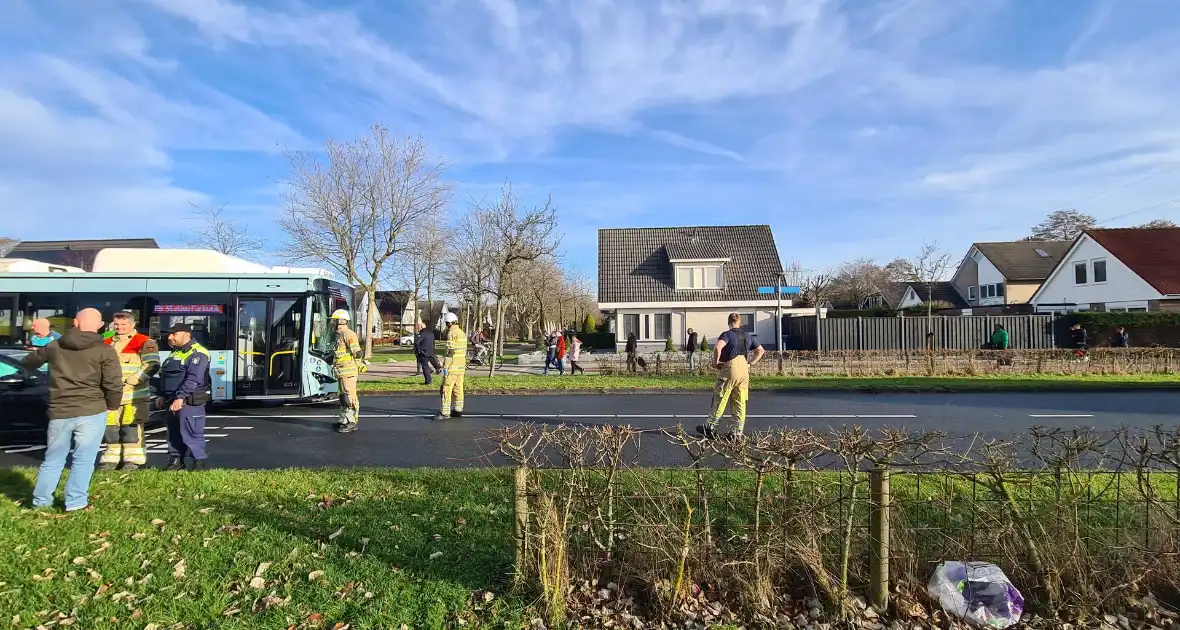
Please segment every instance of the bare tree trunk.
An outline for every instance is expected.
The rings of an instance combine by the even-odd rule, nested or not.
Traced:
[[[375,284],[370,284],[366,289],[366,294],[368,302],[368,312],[366,325],[368,329],[366,335],[364,352],[366,360],[372,358],[373,338],[373,324],[376,318],[377,309],[375,302]]]
[[[504,300],[502,296],[497,296],[496,315],[496,326],[493,341],[493,350],[492,355],[489,359],[489,376],[494,376],[498,356],[497,352],[500,349],[503,335],[503,322]]]

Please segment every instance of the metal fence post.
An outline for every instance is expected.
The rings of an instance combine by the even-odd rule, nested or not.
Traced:
[[[890,472],[887,467],[879,465],[870,471],[870,511],[869,518],[870,536],[869,547],[870,563],[869,604],[881,612],[887,610],[889,601],[890,551],[890,507],[891,503]]]

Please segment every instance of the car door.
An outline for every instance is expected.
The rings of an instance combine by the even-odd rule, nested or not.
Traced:
[[[0,437],[7,443],[28,433],[43,434],[48,422],[48,401],[49,397],[47,372],[40,370],[27,370],[21,366],[17,359],[8,355],[0,355]]]

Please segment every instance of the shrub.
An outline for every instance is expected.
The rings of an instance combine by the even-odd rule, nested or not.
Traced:
[[[665,352],[675,352],[676,348],[673,339],[669,336],[666,340],[665,348]]]
[[[582,327],[582,333],[586,334],[591,333],[596,331],[597,327],[597,323],[595,317],[591,314],[587,314],[583,322]]]
[[[1100,346],[1111,345],[1116,329],[1120,326],[1125,326],[1131,336],[1131,345],[1140,347],[1154,345],[1175,346],[1180,345],[1180,313],[1142,312],[1082,312],[1068,315],[1064,318],[1067,327],[1079,322],[1090,333],[1091,345]]]

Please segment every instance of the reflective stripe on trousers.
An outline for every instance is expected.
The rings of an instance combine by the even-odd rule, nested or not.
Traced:
[[[106,426],[104,438],[108,446],[101,456],[99,462],[104,465],[115,465],[126,463],[143,466],[147,463],[144,445],[143,423],[148,417],[148,401],[138,401],[134,403],[123,405],[117,410],[108,412],[106,416]]]
[[[441,390],[441,401],[440,412],[443,416],[447,416],[451,415],[452,409],[452,404],[454,412],[462,413],[464,409],[464,382],[465,372],[461,371],[459,372],[449,372],[443,379],[443,384]]]
[[[710,427],[715,427],[725,412],[728,404],[732,403],[731,413],[734,432],[741,434],[744,430],[749,382],[749,364],[744,356],[738,356],[723,365],[714,391],[709,418]]]

